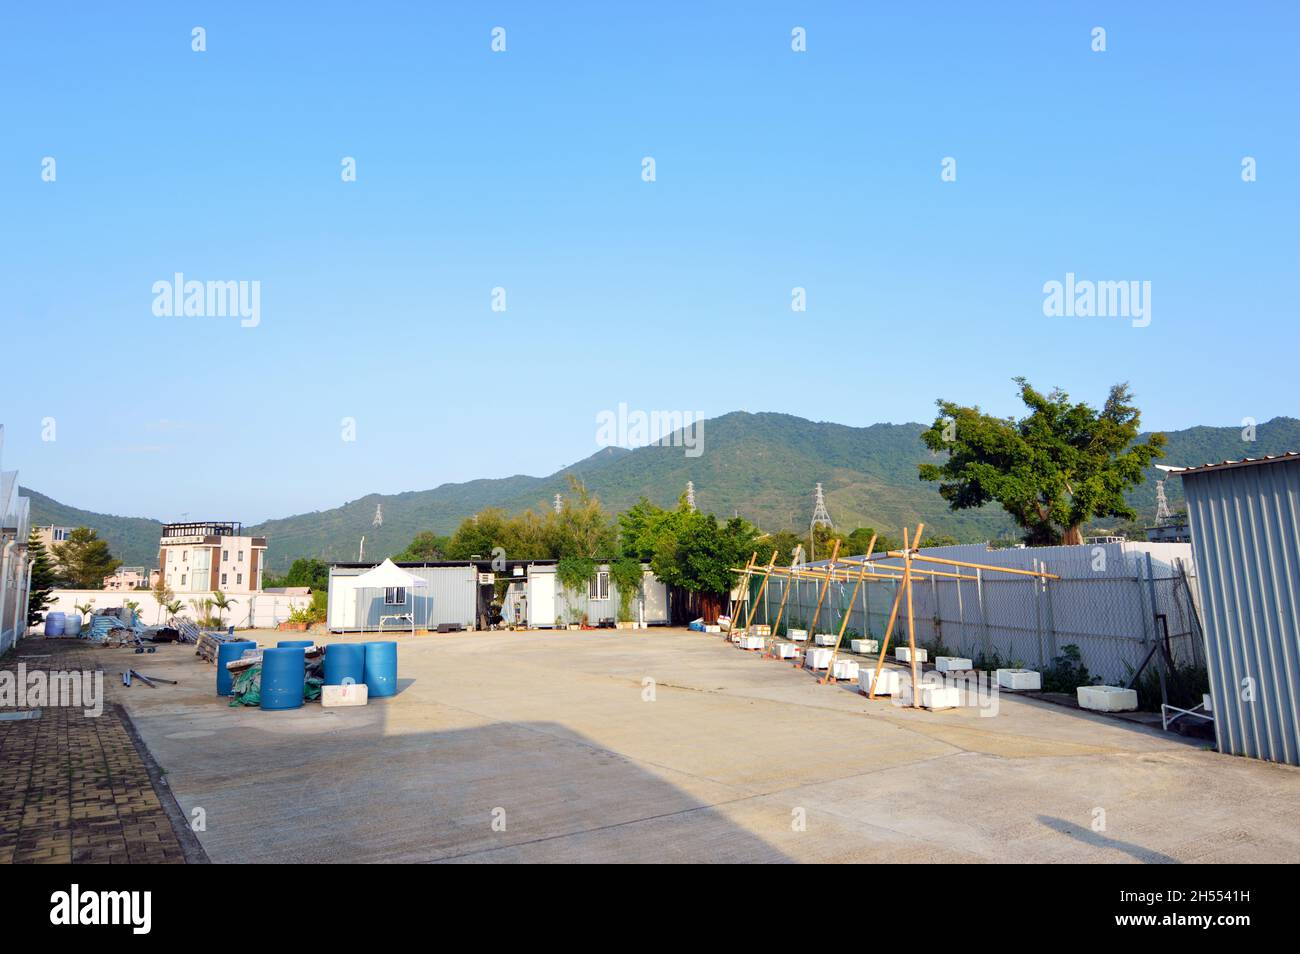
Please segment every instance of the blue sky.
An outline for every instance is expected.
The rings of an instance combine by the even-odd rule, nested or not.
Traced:
[[[1111,382],[1129,380],[1151,429],[1297,415],[1296,393],[1300,6],[1289,3],[1030,3],[438,4],[317,4],[309,16],[277,4],[25,4],[0,14],[0,322],[5,376],[20,366],[30,389],[4,385],[5,467],[20,467],[23,483],[77,507],[167,519],[186,512],[253,521],[451,481],[554,470],[595,451],[596,415],[604,409],[773,410],[854,425],[932,419],[936,396],[1013,413],[1015,375],[1100,403]],[[1151,281],[1151,323],[1043,316],[1043,284],[1070,273],[1092,280]],[[260,325],[247,329],[230,317],[155,317],[152,284],[179,271],[189,279],[261,282]],[[807,312],[791,312],[792,287],[807,288]],[[356,158],[357,182],[340,181],[342,157]],[[957,159],[957,181],[940,181],[943,157]],[[192,27],[207,29],[207,51],[191,51]],[[807,52],[791,51],[793,27],[807,29]],[[1257,159],[1258,181],[1241,181],[1244,156]],[[507,311],[490,310],[492,288],[506,288]],[[506,28],[506,52],[489,49],[494,26]],[[1106,52],[1091,50],[1093,27],[1106,28]],[[641,180],[644,156],[656,159],[656,182]],[[40,178],[45,156],[57,161],[55,182]],[[55,418],[57,440],[41,441],[44,418]],[[342,440],[342,419],[356,419],[356,441]]]

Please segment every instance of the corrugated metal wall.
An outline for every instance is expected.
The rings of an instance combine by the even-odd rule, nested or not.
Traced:
[[[1221,751],[1300,766],[1300,461],[1291,459],[1182,474],[1201,592],[1218,745]]]
[[[346,597],[349,586],[348,577],[361,575],[365,569],[335,567],[331,569],[328,626],[333,631],[378,630],[381,616],[409,612],[414,613],[418,629],[433,628],[440,624],[459,624],[471,629],[475,626],[477,582],[475,569],[471,566],[447,567],[413,567],[406,571],[427,581],[427,586],[409,588],[405,605],[385,605],[383,588],[356,588],[355,610],[349,612]],[[401,629],[403,624],[389,621],[384,628]]]

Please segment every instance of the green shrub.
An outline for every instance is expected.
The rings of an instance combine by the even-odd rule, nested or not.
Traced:
[[[1046,692],[1068,693],[1073,694],[1079,686],[1095,684],[1100,681],[1098,677],[1092,676],[1081,661],[1081,652],[1078,644],[1068,644],[1063,647],[1060,653],[1042,673],[1042,689]]]

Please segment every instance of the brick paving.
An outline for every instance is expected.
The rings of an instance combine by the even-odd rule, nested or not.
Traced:
[[[39,719],[0,722],[0,863],[181,863],[196,859],[197,842],[190,833],[178,834],[164,802],[171,794],[160,795],[124,711],[106,698],[103,711],[98,717],[86,716],[81,707],[45,706]],[[16,672],[19,663],[24,663],[29,673],[35,669],[90,670],[103,667],[105,696],[110,698],[123,661],[105,655],[123,650],[104,650],[80,640],[31,639],[23,640],[0,661],[0,669]],[[45,658],[21,658],[37,654],[50,654]]]

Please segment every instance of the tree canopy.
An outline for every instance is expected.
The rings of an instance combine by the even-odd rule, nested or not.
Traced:
[[[56,586],[58,575],[49,554],[41,541],[37,532],[34,528],[28,538],[27,555],[33,562],[31,570],[27,624],[34,625],[40,622],[46,610],[52,603],[51,592]]]
[[[69,534],[68,539],[53,546],[53,554],[59,566],[58,575],[76,589],[100,589],[103,585],[103,579],[120,566],[122,561],[113,557],[107,542],[99,538],[96,531],[85,527],[78,527]]]
[[[932,453],[949,455],[942,464],[919,464],[919,479],[940,482],[939,492],[953,511],[998,502],[1024,530],[1024,541],[1032,545],[1082,543],[1081,525],[1097,517],[1136,518],[1136,513],[1125,500],[1124,491],[1141,484],[1152,461],[1163,456],[1164,434],[1154,434],[1139,443],[1140,413],[1126,383],[1113,386],[1101,410],[1073,401],[1060,389],[1044,394],[1036,391],[1024,377],[1015,379],[1028,413],[1020,418],[999,418],[941,399],[937,403],[940,414],[921,437]]]

